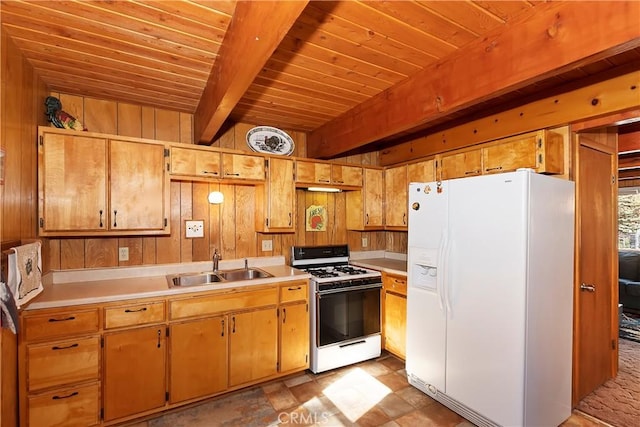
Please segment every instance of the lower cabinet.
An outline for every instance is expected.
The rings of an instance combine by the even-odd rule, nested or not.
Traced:
[[[250,382],[273,375],[277,373],[278,353],[278,343],[277,312],[275,308],[262,309],[241,313],[233,313],[229,315],[230,328],[229,349],[229,386],[231,387]]]
[[[227,316],[218,316],[210,318],[195,320],[172,324],[170,328],[169,353],[169,403],[175,403],[214,394],[227,389],[228,341],[228,325]]]
[[[389,274],[383,272],[383,324],[384,348],[395,355],[404,359],[406,356],[406,308],[407,304],[406,278],[399,276]]]
[[[166,396],[166,327],[161,325],[104,334],[104,422],[165,406]]]
[[[304,302],[287,305],[281,307],[280,320],[279,324],[280,328],[280,372],[285,372],[304,369],[308,368],[309,358],[309,335],[310,331],[308,309],[308,305],[305,300]]]
[[[54,426],[83,427],[97,425],[100,421],[100,383],[96,381],[87,384],[31,395],[28,399],[28,408],[29,426]]]

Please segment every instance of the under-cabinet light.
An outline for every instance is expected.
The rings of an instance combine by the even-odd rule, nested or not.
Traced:
[[[307,189],[308,191],[323,192],[341,192],[342,190],[337,188],[329,187],[308,187]]]

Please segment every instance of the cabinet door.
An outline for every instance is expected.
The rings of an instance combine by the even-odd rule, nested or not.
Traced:
[[[407,183],[414,182],[432,182],[436,180],[435,171],[434,161],[435,160],[431,159],[409,164],[407,166]]]
[[[222,174],[223,178],[230,179],[253,180],[264,181],[265,178],[264,167],[265,158],[261,156],[244,155],[238,154],[222,153]]]
[[[242,313],[234,313],[230,315],[229,366],[229,386],[234,386],[270,376],[277,372],[277,352],[278,336],[277,314],[275,308],[265,309]]]
[[[309,341],[309,333],[310,329],[308,311],[308,303],[303,303],[281,306],[280,325],[280,372],[285,372],[297,369],[304,369],[308,367]]]
[[[360,187],[363,185],[363,168],[354,166],[343,165],[339,165],[333,164],[331,167],[332,183],[340,185]]]
[[[227,386],[227,345],[228,337],[226,316],[209,318],[170,325],[170,363],[169,368],[170,402],[174,403],[205,396],[224,390]]]
[[[165,230],[165,205],[168,187],[165,177],[165,150],[163,145],[115,140],[110,140],[110,209],[109,228],[116,231],[121,230]]]
[[[385,349],[395,354],[400,357],[405,358],[406,350],[406,296],[401,295],[385,291],[385,300],[384,305],[385,309],[384,318],[385,342]]]
[[[294,198],[295,190],[293,179],[293,162],[291,159],[269,158],[268,186],[268,193],[265,202],[268,203],[267,216],[267,220],[266,224],[269,229],[276,229],[293,231]]]
[[[314,184],[329,184],[331,181],[331,165],[327,163],[320,163],[296,160],[296,171],[295,178],[296,182]]]
[[[407,227],[407,199],[408,195],[407,172],[407,165],[396,167],[385,169],[384,175],[385,179],[384,183],[385,189],[385,226],[390,227]]]
[[[439,179],[443,180],[471,176],[480,175],[482,171],[482,156],[480,150],[474,150],[470,151],[448,155],[443,155],[440,159],[440,164]]]
[[[364,199],[364,227],[381,227],[383,224],[383,203],[382,199],[384,190],[383,185],[383,170],[375,169],[365,169],[365,178],[363,191],[365,192]]]
[[[39,149],[39,166],[38,170],[40,234],[45,235],[49,232],[88,230],[98,231],[108,229],[106,217],[108,209],[107,200],[107,143],[106,139],[51,133],[42,133]]]
[[[108,421],[160,407],[165,406],[166,380],[165,370],[166,366],[166,328],[162,327],[149,327],[104,334],[104,420]]]
[[[220,152],[205,149],[171,146],[171,163],[170,172],[172,176],[182,176],[194,178],[218,178],[221,176],[220,171]]]

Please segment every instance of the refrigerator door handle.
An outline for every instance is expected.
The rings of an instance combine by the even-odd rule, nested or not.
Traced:
[[[445,271],[445,256],[446,250],[448,243],[448,233],[446,229],[443,228],[438,251],[437,270],[437,276],[436,285],[439,305],[441,310],[445,312],[445,286],[446,282]]]
[[[451,297],[450,297],[452,289],[451,288],[451,282],[449,276],[449,266],[451,254],[451,249],[453,245],[450,239],[449,234],[447,234],[446,241],[446,246],[444,250],[443,272],[444,294],[445,304],[447,311],[451,317],[453,313],[452,310]]]

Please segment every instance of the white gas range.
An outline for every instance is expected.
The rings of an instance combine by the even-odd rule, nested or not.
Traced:
[[[328,245],[326,246],[292,246],[291,265],[312,274],[310,290],[311,356],[310,368],[314,374],[380,356],[381,350],[380,321],[380,291],[382,287],[381,272],[349,264],[349,245]]]

